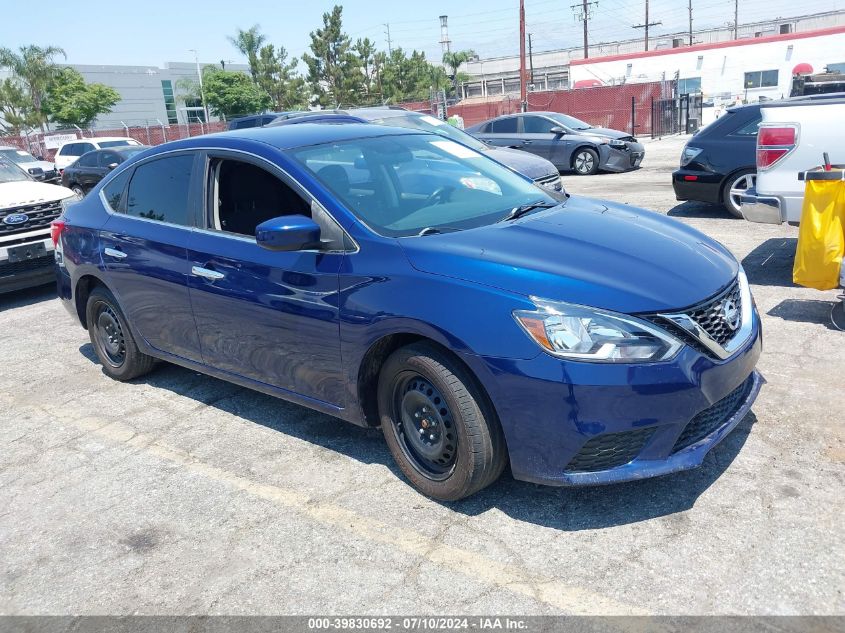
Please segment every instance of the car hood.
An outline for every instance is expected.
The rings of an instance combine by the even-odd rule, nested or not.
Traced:
[[[491,147],[485,151],[491,157],[517,172],[534,180],[551,175],[558,175],[558,170],[551,162],[545,159],[521,150],[506,148],[495,148]]]
[[[69,189],[61,186],[39,182],[27,181],[0,183],[0,209],[60,200],[76,195]]]
[[[577,134],[586,136],[593,135],[602,136],[614,139],[619,139],[631,137],[631,133],[605,128],[597,127],[595,128],[591,128],[587,130],[579,130]]]
[[[54,164],[47,161],[31,161],[33,162],[20,163],[19,166],[25,170],[29,170],[31,168],[41,168],[45,173],[54,170]]]
[[[738,273],[738,262],[722,245],[686,225],[659,214],[628,206],[579,197],[571,197],[563,206],[533,214],[512,222],[505,222],[465,231],[399,239],[412,266],[422,271],[496,287],[516,294],[536,296],[627,313],[657,312],[684,308],[700,302],[727,286]]]

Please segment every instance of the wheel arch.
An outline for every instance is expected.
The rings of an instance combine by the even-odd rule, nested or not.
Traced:
[[[601,161],[601,153],[596,145],[588,142],[582,141],[576,147],[571,153],[569,162],[570,164],[570,168],[574,169],[575,159],[579,151],[585,149],[589,149],[595,152],[599,161]]]
[[[735,169],[728,173],[721,181],[719,189],[719,199],[724,205],[725,199],[725,192],[728,185],[732,180],[742,173],[746,172],[749,173],[756,173],[757,171],[756,166],[744,166]]]
[[[88,299],[92,291],[97,287],[103,287],[108,289],[107,284],[101,279],[95,275],[91,274],[84,274],[76,281],[73,294],[74,300],[74,305],[81,325],[86,329],[88,328],[86,311]]]

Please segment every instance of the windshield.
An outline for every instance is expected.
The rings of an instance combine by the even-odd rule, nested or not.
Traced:
[[[427,115],[417,115],[407,114],[399,116],[393,116],[372,120],[373,123],[391,126],[425,131],[437,134],[468,146],[479,152],[489,150],[488,146],[469,134],[440,119]]]
[[[99,148],[106,148],[122,146],[132,145],[136,145],[140,144],[133,140],[116,140],[112,141],[102,141],[98,142]]]
[[[0,157],[0,183],[4,183],[31,180],[28,174],[14,164]]]
[[[27,152],[22,150],[10,149],[0,150],[0,156],[8,159],[18,164],[33,162],[37,162],[37,159]]]
[[[572,116],[558,113],[549,113],[544,116],[552,119],[573,130],[577,130],[579,131],[591,129],[593,126]]]
[[[303,165],[353,213],[372,229],[384,236],[401,237],[474,228],[503,220],[516,208],[529,204],[556,205],[565,199],[538,187],[482,154],[450,140],[427,134],[372,137],[306,147],[294,151],[292,156]]]

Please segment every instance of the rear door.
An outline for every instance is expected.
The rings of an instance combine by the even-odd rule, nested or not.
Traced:
[[[492,145],[499,147],[514,147],[522,149],[522,140],[519,135],[518,128],[519,126],[518,117],[514,116],[496,118],[490,122],[490,131],[480,136],[486,141]]]
[[[108,283],[137,334],[155,349],[197,362],[202,360],[196,326],[191,308],[187,280],[190,269],[187,258],[187,243],[196,223],[198,204],[197,184],[193,176],[197,153],[187,151],[152,158],[119,175],[102,190],[102,200],[113,211],[101,232],[100,246]],[[128,185],[121,190],[119,181],[125,181]]]

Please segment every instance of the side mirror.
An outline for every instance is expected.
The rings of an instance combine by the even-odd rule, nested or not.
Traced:
[[[557,135],[563,135],[567,133],[565,129],[564,128],[559,126],[555,126],[550,129],[550,133]]]
[[[256,242],[260,247],[273,251],[294,251],[305,250],[318,247],[320,243],[320,227],[310,218],[300,215],[290,215],[277,217],[263,222],[256,227]]]
[[[107,169],[112,170],[119,166],[119,163],[115,162],[114,162],[107,165]]]
[[[37,179],[44,179],[44,172],[42,168],[38,167],[28,168],[28,173],[32,176]]]

